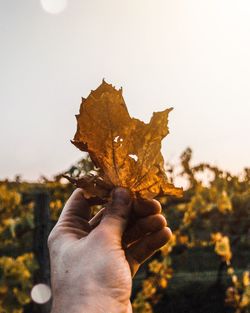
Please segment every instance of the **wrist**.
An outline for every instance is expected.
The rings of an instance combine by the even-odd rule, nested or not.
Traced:
[[[54,298],[53,300],[52,309],[51,313],[132,313],[132,309],[130,301],[127,303],[121,303],[113,298],[109,297],[101,298],[96,292],[96,295],[91,297],[86,298],[85,299],[83,295],[80,299],[75,299],[74,297],[69,300],[66,299],[66,297]]]

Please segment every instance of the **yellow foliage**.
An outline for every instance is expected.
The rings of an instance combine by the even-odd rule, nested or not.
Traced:
[[[151,304],[138,294],[138,297],[134,300],[132,304],[133,312],[136,313],[153,313],[153,309]]]
[[[3,184],[1,185],[0,186],[0,207],[3,208],[8,208],[8,210],[12,210],[21,203],[21,194],[17,192],[12,190],[8,190],[7,185]]]
[[[224,189],[221,194],[220,195],[220,196],[217,201],[217,204],[218,208],[221,213],[227,213],[227,212],[232,210],[232,204],[230,199],[226,191]]]
[[[250,295],[244,294],[243,293],[242,298],[240,302],[240,305],[238,305],[242,308],[243,308],[247,307],[250,303]]]
[[[178,235],[178,243],[183,245],[188,243],[189,241],[189,240],[188,236],[184,235],[180,235],[179,237]]]
[[[29,294],[26,293],[19,289],[15,288],[13,288],[13,293],[16,297],[18,301],[21,305],[24,305],[30,302],[30,298]]]
[[[11,218],[7,218],[9,219],[4,219],[2,222],[4,226],[10,226],[15,224],[15,219]]]
[[[61,209],[63,204],[62,205],[62,201],[60,199],[56,199],[56,200],[50,202],[50,209]]]
[[[16,258],[3,256],[4,257],[0,257],[0,267],[3,273],[2,280],[0,287],[0,294],[3,299],[6,297],[11,298],[9,297],[15,298],[15,302],[19,304],[19,308],[17,305],[15,308],[16,312],[22,312],[22,306],[30,302],[30,290],[32,286],[32,273],[35,267],[34,257],[32,253],[26,253]],[[4,306],[2,309],[4,313],[5,311]],[[18,289],[16,285],[18,281]],[[8,309],[6,312],[9,313]]]
[[[175,233],[173,233],[170,239],[165,245],[160,248],[160,250],[163,256],[167,256],[172,250],[172,249],[176,244],[176,239],[177,237]]]
[[[230,275],[234,274],[234,269],[231,267],[230,266],[227,270],[227,273]]]
[[[245,271],[244,273],[243,271],[242,282],[244,287],[248,287],[250,284],[250,275],[249,271]]]
[[[51,219],[53,220],[57,220],[58,217],[61,210],[62,210],[63,204],[61,200],[60,199],[56,199],[50,202],[50,211]]]
[[[192,221],[196,218],[197,214],[193,209],[192,204],[191,204],[187,206],[187,209],[185,213],[184,212],[183,223],[184,225],[188,225],[188,224],[192,223]]]
[[[232,257],[232,254],[229,242],[229,238],[227,237],[223,237],[221,241],[217,241],[215,247],[215,251],[218,255],[222,256],[227,263],[229,263]]]
[[[158,283],[161,288],[166,288],[168,284],[168,281],[164,278],[163,277],[161,278],[160,279]]]
[[[147,279],[143,281],[142,288],[142,294],[147,298],[148,298],[155,294],[156,292],[156,287],[152,281],[148,279]]]
[[[231,278],[232,278],[232,282],[236,285],[238,283],[238,279],[237,275],[233,274]]]
[[[154,273],[159,273],[162,268],[163,268],[163,264],[156,260],[153,260],[153,261],[149,263],[149,270]]]
[[[6,285],[0,285],[0,294],[4,294],[8,292],[8,286]]]
[[[224,236],[220,233],[214,233],[216,234],[211,234],[211,238],[212,240],[215,244],[215,252],[222,257],[224,261],[225,261],[229,264],[232,257],[232,255],[229,238],[226,236]]]
[[[216,242],[221,240],[222,238],[222,234],[218,232],[217,233],[213,233],[210,235],[211,237],[212,242],[216,243]]]

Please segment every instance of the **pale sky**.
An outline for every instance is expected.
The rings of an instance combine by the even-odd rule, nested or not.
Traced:
[[[131,115],[148,122],[153,111],[163,110],[168,107],[174,107],[174,111],[170,113],[170,135],[164,140],[163,153],[165,159],[175,162],[186,147],[190,146],[194,152],[194,162],[209,162],[237,174],[250,163],[250,0],[104,0],[72,0],[68,1],[64,0],[0,0],[0,134],[1,138],[0,179],[13,177],[19,173],[26,179],[35,180],[41,175],[51,176],[67,168],[81,158],[82,154],[70,142],[77,128],[74,115],[78,113],[81,97],[86,97],[92,89],[96,89],[103,79],[119,88],[123,86],[123,94]],[[64,10],[56,14],[48,13],[59,11],[60,5],[65,6]]]

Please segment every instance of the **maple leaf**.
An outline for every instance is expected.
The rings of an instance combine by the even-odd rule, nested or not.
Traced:
[[[161,141],[168,133],[168,115],[172,108],[159,112],[154,113],[149,123],[147,124],[137,119],[130,117],[126,105],[122,96],[122,89],[116,90],[112,85],[107,83],[103,80],[102,84],[95,90],[91,92],[87,98],[82,100],[80,108],[80,113],[76,115],[77,121],[77,130],[72,143],[81,150],[88,152],[94,164],[99,170],[99,175],[90,177],[84,177],[78,180],[74,180],[74,183],[85,190],[85,194],[88,198],[96,196],[103,199],[108,196],[110,192],[115,186],[119,186],[127,188],[134,194],[144,198],[152,198],[158,195],[165,195],[182,196],[182,190],[169,183],[164,168],[164,160],[161,153]]]

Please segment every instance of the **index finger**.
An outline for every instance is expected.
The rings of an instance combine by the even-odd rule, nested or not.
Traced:
[[[69,222],[73,222],[81,220],[87,222],[90,220],[91,216],[91,210],[90,206],[88,202],[84,197],[84,194],[82,189],[81,188],[77,188],[72,194],[66,203],[58,220],[58,223]]]

